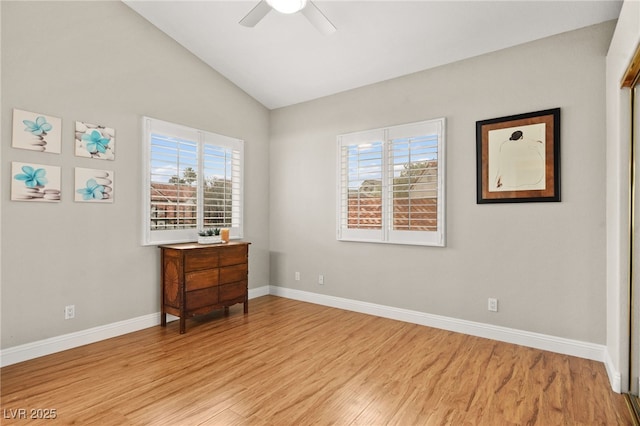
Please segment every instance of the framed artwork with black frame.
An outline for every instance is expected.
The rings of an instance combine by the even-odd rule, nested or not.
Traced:
[[[560,202],[560,108],[546,110],[478,121],[476,123],[477,191],[477,203]]]

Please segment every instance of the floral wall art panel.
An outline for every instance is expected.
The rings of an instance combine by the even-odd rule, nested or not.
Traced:
[[[11,200],[18,201],[51,202],[59,202],[61,197],[61,167],[29,163],[12,162],[11,175]]]
[[[61,150],[62,120],[59,118],[37,113],[14,109],[13,112],[13,122],[12,147],[17,148],[59,154]]]
[[[112,203],[113,199],[114,175],[113,171],[82,168],[75,167],[75,201],[80,202]]]
[[[99,125],[76,121],[75,132],[75,156],[107,160],[115,160],[115,129]]]

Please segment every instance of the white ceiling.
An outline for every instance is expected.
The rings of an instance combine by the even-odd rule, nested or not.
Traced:
[[[183,0],[161,1],[123,0],[126,4],[260,102],[270,109],[291,105],[505,48],[548,36],[617,18],[622,4],[619,0],[523,1],[490,1],[482,0],[460,1],[377,1],[319,0],[314,2],[338,29],[333,35],[323,36],[300,13],[285,15],[272,11],[252,29],[237,24],[259,1]]]

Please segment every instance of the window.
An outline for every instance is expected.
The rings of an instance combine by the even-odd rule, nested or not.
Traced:
[[[338,136],[339,164],[339,178],[337,232],[338,240],[440,246],[444,246],[445,227],[444,206],[445,183],[444,170],[445,118],[437,119],[386,128],[346,134]]]
[[[243,233],[242,222],[243,203],[242,196],[243,156],[244,144],[241,140],[150,118],[143,117],[144,139],[143,171],[144,175],[143,214],[143,244],[147,245],[193,241],[197,240],[197,229],[230,227],[230,238],[241,238]]]

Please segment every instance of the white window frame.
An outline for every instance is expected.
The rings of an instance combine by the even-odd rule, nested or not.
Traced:
[[[142,174],[142,246],[196,241],[198,236],[198,230],[203,228],[203,206],[202,202],[204,190],[203,156],[202,154],[205,144],[231,149],[239,152],[239,181],[233,187],[234,196],[239,200],[239,204],[233,208],[232,215],[233,225],[230,229],[230,239],[239,239],[243,237],[244,183],[244,144],[243,140],[148,117],[142,117],[142,134]],[[151,230],[151,140],[154,133],[196,142],[198,147],[197,186],[197,224],[195,229],[161,230]]]
[[[424,121],[339,135],[337,139],[338,150],[337,157],[337,226],[337,240],[342,241],[348,241],[445,247],[445,167],[446,163],[445,150],[446,140],[445,136],[446,124],[445,117]],[[437,229],[433,231],[417,231],[393,230],[393,195],[390,188],[393,180],[392,140],[403,137],[417,137],[427,135],[437,135]],[[348,165],[344,156],[346,147],[357,145],[378,143],[382,141],[382,174],[381,178],[382,196],[382,224],[381,229],[360,229],[348,228],[348,196],[349,192],[348,183]]]

